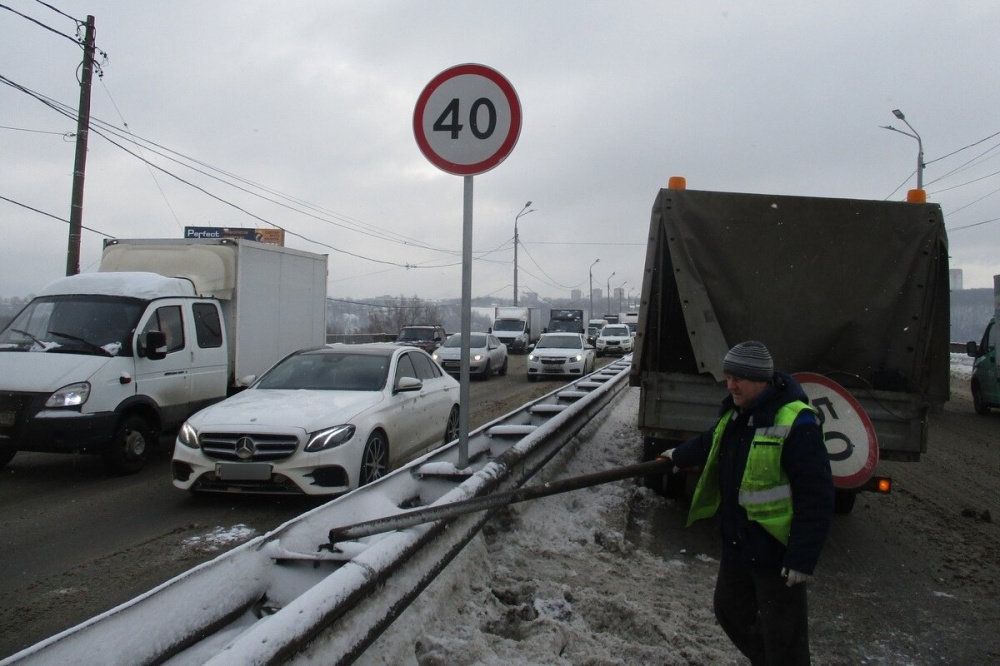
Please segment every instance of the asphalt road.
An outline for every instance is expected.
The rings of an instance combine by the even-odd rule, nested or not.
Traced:
[[[98,457],[29,453],[18,453],[0,474],[0,659],[92,617],[142,593],[230,547],[264,533],[325,502],[321,499],[227,495],[194,496],[173,487],[170,478],[171,437],[164,437],[152,460],[138,474],[122,477],[110,475]],[[511,356],[508,375],[471,382],[470,426],[471,430],[561,386],[560,380],[527,381],[524,356]],[[611,359],[598,359],[599,367]]]

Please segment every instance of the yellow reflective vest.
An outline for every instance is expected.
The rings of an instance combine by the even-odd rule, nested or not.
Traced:
[[[749,519],[757,523],[784,545],[788,544],[792,515],[792,496],[788,478],[781,464],[781,456],[785,440],[795,420],[803,409],[817,411],[802,401],[793,401],[778,409],[772,426],[757,428],[753,437],[739,492],[739,503],[746,511]],[[709,455],[695,490],[688,516],[688,527],[697,520],[713,516],[720,506],[721,496],[719,485],[718,460],[722,437],[728,423],[736,415],[733,408],[721,417],[715,428]]]

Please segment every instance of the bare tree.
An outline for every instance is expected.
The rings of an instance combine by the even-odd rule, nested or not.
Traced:
[[[365,332],[374,333],[397,333],[406,325],[437,324],[441,323],[441,313],[436,305],[429,304],[415,296],[408,298],[401,296],[396,300],[391,300],[376,308],[371,308],[369,315],[369,324]]]

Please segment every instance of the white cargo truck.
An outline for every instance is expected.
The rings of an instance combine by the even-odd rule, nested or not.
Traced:
[[[159,433],[178,427],[192,413],[235,392],[288,352],[325,343],[327,256],[244,240],[107,240],[98,272],[60,278],[41,291],[0,334],[0,466],[7,464],[18,451],[101,454],[114,472],[131,473],[142,468]]]
[[[499,306],[495,308],[495,317],[491,332],[501,341],[505,343],[510,353],[526,353],[531,345],[538,341],[542,328],[541,309],[536,307]]]

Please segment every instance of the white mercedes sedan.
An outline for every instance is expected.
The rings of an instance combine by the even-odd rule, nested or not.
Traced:
[[[459,383],[444,373],[424,350],[387,343],[350,345],[338,344],[295,352],[276,364],[244,391],[193,415],[180,429],[174,449],[172,472],[174,486],[194,492],[235,492],[320,495],[340,494],[377,479],[393,468],[458,437],[459,417]]]

